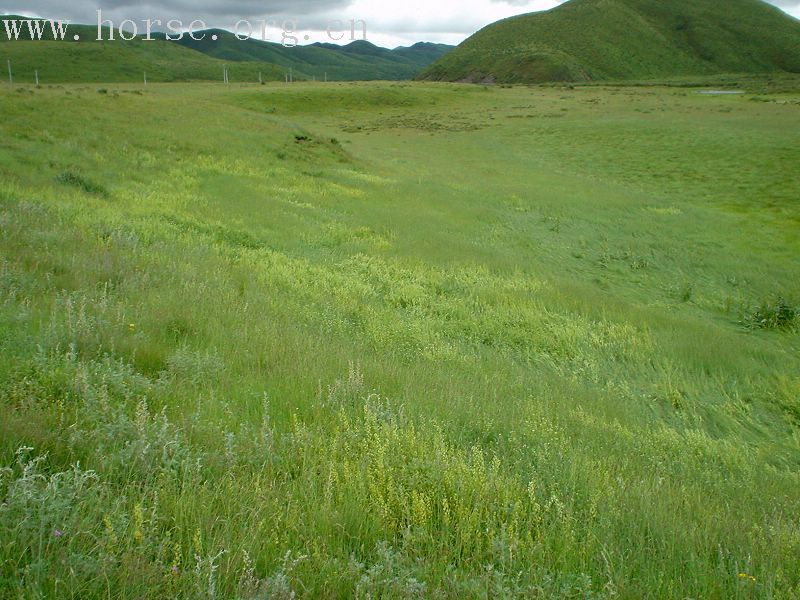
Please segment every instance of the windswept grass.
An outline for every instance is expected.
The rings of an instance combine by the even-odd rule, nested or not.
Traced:
[[[391,598],[793,598],[800,595],[799,329],[783,325],[800,298],[798,244],[796,94],[770,95],[767,103],[657,88],[493,89],[361,84],[293,87],[152,86],[142,95],[75,87],[0,93],[0,403],[0,595],[9,597],[252,598],[330,597]]]

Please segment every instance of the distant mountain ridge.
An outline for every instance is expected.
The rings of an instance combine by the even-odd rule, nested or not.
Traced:
[[[299,75],[306,78],[314,77],[321,79],[327,74],[329,80],[397,80],[412,79],[425,68],[451,51],[455,47],[442,44],[421,42],[409,47],[390,49],[379,47],[366,40],[357,40],[342,46],[330,43],[318,43],[288,47],[278,43],[254,39],[240,40],[232,33],[225,30],[213,29],[196,33],[198,41],[186,36],[176,43],[216,58],[233,61],[252,60],[268,62],[292,69]]]
[[[481,30],[423,72],[419,77],[426,80],[520,82],[652,79],[680,76],[738,73],[800,72],[800,21],[761,0],[579,0],[571,0],[551,10],[505,19]]]
[[[253,39],[241,40],[228,30],[214,29],[195,32],[195,40],[185,34],[181,40],[166,41],[164,33],[153,33],[154,40],[144,42],[141,36],[131,42],[113,41],[96,42],[97,30],[93,25],[69,24],[67,36],[61,41],[55,41],[49,25],[42,27],[42,41],[31,44],[31,35],[26,25],[21,25],[18,41],[8,41],[4,24],[0,26],[0,49],[26,72],[39,69],[50,74],[49,80],[61,83],[72,81],[76,77],[86,77],[92,81],[125,81],[146,71],[150,73],[152,81],[215,80],[220,79],[224,63],[228,63],[233,79],[257,80],[259,72],[267,80],[283,79],[286,72],[291,68],[295,79],[364,80],[409,80],[455,47],[447,45],[421,42],[409,47],[382,48],[362,39],[342,46],[330,43],[318,43],[302,46],[287,47],[281,44]],[[43,21],[14,15],[0,15],[0,21]],[[80,35],[81,42],[76,43],[72,35]]]

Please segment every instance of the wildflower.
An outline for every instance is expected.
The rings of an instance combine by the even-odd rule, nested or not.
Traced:
[[[179,574],[180,571],[178,566],[177,565],[173,565],[171,569],[172,573],[176,575]]]
[[[131,332],[133,332],[136,330],[136,326],[134,323],[130,323],[128,327]]]
[[[64,533],[61,531],[57,529],[56,529],[54,530],[53,531],[53,537],[58,538],[59,538],[63,537]]]
[[[753,576],[749,575],[745,573],[739,573],[738,577],[743,580],[751,581],[752,582],[756,582],[756,578]]]
[[[137,504],[134,508],[134,522],[135,530],[133,536],[134,541],[137,545],[142,544],[144,540],[144,536],[142,531],[144,527],[144,514],[141,505]]]

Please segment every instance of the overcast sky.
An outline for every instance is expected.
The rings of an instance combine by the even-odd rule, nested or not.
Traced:
[[[258,21],[272,19],[279,23],[293,19],[297,24],[301,43],[312,41],[327,41],[325,31],[338,20],[361,19],[367,23],[368,39],[376,44],[389,47],[411,44],[418,41],[431,41],[457,44],[482,27],[499,19],[517,14],[552,8],[563,0],[347,0],[152,0],[142,3],[133,3],[128,0],[0,0],[0,13],[68,19],[74,22],[95,23],[97,8],[102,9],[104,17],[118,21],[125,19],[180,19],[186,27],[193,19],[199,19],[209,26],[232,29],[239,19],[248,19],[259,29]],[[800,0],[769,0],[795,16],[800,18]],[[269,29],[268,37],[274,40],[279,30]]]

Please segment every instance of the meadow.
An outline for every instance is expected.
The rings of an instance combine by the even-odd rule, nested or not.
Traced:
[[[411,83],[220,85],[213,84],[2,86],[0,99],[0,598],[656,598],[800,598],[800,146],[800,82],[788,81],[751,83],[738,95],[703,95],[688,87],[633,86],[496,87]]]
[[[259,75],[266,80],[284,80],[285,70],[272,63],[227,61],[213,58],[163,40],[143,41],[88,42],[82,43],[47,41],[5,41],[0,36],[0,53],[3,57],[3,81],[8,82],[5,60],[10,60],[15,84],[35,85],[37,70],[40,84],[47,85],[79,83],[100,85],[107,83],[127,84],[144,82],[145,74],[148,82],[222,81],[224,70],[227,66],[232,81],[254,83],[259,81]],[[96,34],[90,27],[72,28],[87,39]]]

